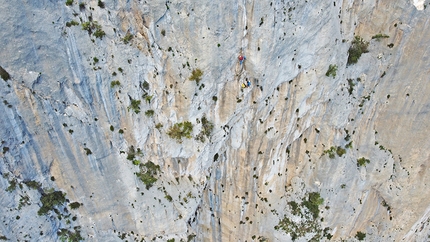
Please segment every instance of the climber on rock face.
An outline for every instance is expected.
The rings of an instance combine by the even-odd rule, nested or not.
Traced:
[[[248,79],[247,81],[247,87],[250,87],[251,85],[251,83]]]
[[[245,56],[241,55],[240,54],[238,58],[240,62],[241,65],[243,62],[246,58]]]

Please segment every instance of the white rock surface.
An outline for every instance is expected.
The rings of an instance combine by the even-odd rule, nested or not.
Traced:
[[[86,6],[82,10],[76,0],[70,7],[64,1],[6,1],[0,4],[1,43],[0,64],[11,76],[10,80],[0,82],[1,163],[0,194],[0,235],[10,240],[51,241],[60,240],[59,230],[79,231],[85,241],[155,240],[234,241],[304,241],[312,240],[355,241],[357,232],[365,233],[367,241],[427,241],[430,235],[429,147],[430,87],[428,83],[429,19],[425,1],[282,1],[215,1],[204,3],[197,1],[106,1],[102,9],[95,0],[83,0]],[[161,167],[154,186],[147,190],[144,183],[134,174],[140,169],[126,158],[130,146],[143,150],[136,158],[143,163],[150,161]],[[68,201],[46,215],[38,216],[37,212],[42,205],[41,196],[50,188],[65,192]],[[347,65],[348,50],[355,35],[369,42],[369,52],[362,55],[356,64]],[[165,134],[176,122],[190,121],[194,127],[191,138],[179,143]],[[302,203],[315,191],[325,200],[319,207],[319,217],[315,219]],[[194,139],[201,132],[203,115],[215,125],[212,134],[204,143]],[[100,39],[82,29],[82,23],[97,21],[106,35]],[[332,147],[345,148],[346,154],[332,158],[324,152]],[[296,227],[293,232],[278,228],[285,215]],[[189,79],[194,68],[204,72],[199,85]],[[36,191],[23,184],[24,180],[41,182],[41,187]],[[325,76],[330,64],[338,67],[335,78]],[[139,114],[129,108],[133,100],[141,100]],[[305,214],[301,217],[293,210],[292,201],[296,202]],[[66,205],[76,201],[84,205],[73,211]],[[371,162],[359,167],[356,160],[363,157]],[[251,80],[251,87],[242,89],[239,84]],[[241,66],[237,58],[240,53],[247,57]],[[122,40],[127,34],[134,36],[128,44]],[[301,236],[297,226],[306,222]],[[120,86],[111,87],[111,81],[120,81]],[[144,115],[147,110],[154,110],[154,116]],[[371,38],[382,33],[388,38]],[[80,24],[66,27],[73,20]],[[11,186],[15,178],[17,185],[14,190]]]

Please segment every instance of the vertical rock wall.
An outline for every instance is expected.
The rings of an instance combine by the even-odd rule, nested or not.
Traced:
[[[226,241],[353,240],[363,235],[370,240],[421,241],[428,237],[428,142],[426,134],[429,113],[427,76],[428,22],[426,4],[407,1],[304,1],[296,1],[148,2],[136,1],[75,1],[69,6],[63,2],[41,1],[36,2],[20,1],[2,3],[0,65],[11,77],[1,81],[1,147],[0,186],[1,220],[0,235],[11,240],[49,241],[65,238],[92,241],[151,240]],[[369,42],[368,53],[363,53],[356,64],[348,64],[348,52],[356,35]],[[174,140],[167,133],[174,124],[187,121],[193,124],[192,139]],[[68,200],[55,205],[47,214],[38,215],[53,191],[62,191]],[[188,80],[196,68],[203,71],[200,82]],[[334,76],[326,76],[330,65],[337,67]],[[213,129],[207,137],[201,132],[211,125]],[[243,64],[238,63],[238,54],[247,56]],[[245,81],[251,81],[251,87],[240,88]],[[157,180],[148,186],[148,177],[143,173]],[[79,202],[79,208],[72,209],[73,202]]]

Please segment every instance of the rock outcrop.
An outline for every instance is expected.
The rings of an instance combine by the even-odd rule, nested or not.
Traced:
[[[430,89],[427,78],[430,67],[428,60],[429,19],[425,1],[246,1],[201,2],[188,0],[178,2],[164,1],[39,1],[6,1],[0,4],[0,40],[1,142],[0,188],[1,239],[39,241],[71,240],[100,241],[142,240],[169,241],[334,241],[364,239],[371,241],[426,241],[430,235],[429,147]],[[241,65],[238,60],[239,54],[247,57]],[[250,87],[241,88],[249,80]]]

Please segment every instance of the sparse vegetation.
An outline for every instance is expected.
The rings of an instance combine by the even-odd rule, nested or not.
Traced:
[[[111,82],[111,88],[114,88],[116,86],[120,86],[121,84],[119,80],[115,80]]]
[[[82,205],[78,202],[72,202],[74,203],[70,203],[69,205],[71,209],[77,209]]]
[[[347,80],[349,85],[348,90],[349,95],[351,95],[353,92],[355,84],[353,80],[354,79],[349,79]]]
[[[194,81],[196,81],[197,85],[198,85],[201,80],[202,74],[203,76],[203,71],[202,71],[199,69],[194,69],[192,72],[192,74],[189,79],[189,80]]]
[[[290,206],[293,216],[297,216],[294,219],[289,216],[285,215],[279,222],[277,226],[275,226],[275,230],[282,230],[290,234],[293,241],[299,238],[304,236],[308,233],[313,233],[314,235],[310,241],[321,241],[322,236],[327,237],[331,236],[328,232],[329,228],[322,230],[319,223],[317,219],[319,215],[319,206],[323,204],[324,200],[321,198],[319,192],[308,193],[307,197],[303,198],[303,202],[299,205],[296,201],[287,202]]]
[[[85,151],[87,156],[92,154],[92,151],[88,148],[84,148]]]
[[[204,142],[206,138],[210,138],[212,131],[214,127],[213,123],[212,123],[209,121],[207,119],[204,115],[201,120],[202,125],[202,129],[198,135],[197,134],[196,139],[200,141],[200,142]]]
[[[142,154],[142,152],[140,148],[139,147],[136,151],[134,147],[135,146],[130,146],[127,153],[127,160],[133,161],[133,159],[134,161],[136,156],[141,156]]]
[[[330,64],[328,69],[326,73],[324,74],[328,77],[332,76],[334,78],[336,77],[336,73],[338,68],[337,65],[334,65]]]
[[[69,22],[66,22],[66,26],[69,27],[74,26],[78,26],[79,24],[80,23],[74,20],[73,20]]]
[[[65,242],[63,241],[73,242],[77,242],[82,241],[85,239],[81,236],[80,232],[80,228],[79,226],[75,226],[74,228],[74,232],[71,231],[67,229],[62,228],[57,233],[58,236],[60,241]]]
[[[66,6],[69,6],[73,5],[73,0],[66,0],[66,4],[65,2]]]
[[[100,0],[98,0],[98,6],[101,8],[105,8],[105,6],[104,2],[103,2]]]
[[[15,190],[17,185],[18,184],[16,179],[13,179],[9,181],[9,185],[7,189],[6,187],[6,191],[8,192],[11,192]]]
[[[31,180],[29,181],[24,181],[23,183],[29,187],[29,188],[37,190],[37,189],[41,188],[41,184],[38,182]]]
[[[346,150],[345,149],[340,147],[339,145],[336,149],[336,152],[339,157],[342,157],[342,155],[346,154]]]
[[[170,127],[167,133],[167,134],[170,138],[177,139],[175,140],[179,143],[182,143],[182,138],[186,138],[190,139],[192,137],[191,134],[193,130],[193,125],[191,122],[187,121],[184,122],[175,124],[171,127]]]
[[[348,56],[347,65],[349,65],[357,63],[359,58],[360,58],[363,53],[367,53],[368,51],[368,47],[369,43],[361,38],[360,36],[355,36],[354,40],[352,42],[350,47],[348,51]]]
[[[362,157],[358,159],[357,160],[357,165],[358,167],[362,166],[366,166],[365,165],[370,163],[370,160],[363,157]]]
[[[154,114],[154,110],[147,110],[146,112],[145,110],[145,115],[148,117],[152,117]]]
[[[127,33],[122,40],[123,40],[124,44],[128,44],[133,38],[134,37],[131,33]]]
[[[360,231],[357,231],[356,236],[355,234],[355,238],[356,238],[360,241],[364,240],[366,236],[366,234]]]
[[[102,30],[101,25],[98,24],[97,21],[90,21],[82,23],[82,29],[87,31],[90,36],[93,32],[94,34],[94,36],[101,39],[105,36],[105,32]]]
[[[158,179],[154,177],[156,176],[158,171],[160,171],[160,167],[152,162],[150,161],[148,161],[148,162],[144,164],[140,164],[140,172],[135,173],[138,178],[146,185],[146,189],[149,189],[157,180]]]
[[[388,35],[379,33],[380,34],[377,34],[373,36],[372,35],[372,39],[377,39],[375,40],[380,41],[380,39],[385,38],[389,38],[389,36]]]
[[[129,107],[128,106],[128,110],[132,109],[137,115],[140,111],[140,107],[139,106],[141,102],[141,100],[137,100],[131,99],[131,103]]]
[[[53,210],[55,206],[60,205],[62,205],[66,200],[65,195],[66,194],[60,191],[52,191],[54,192],[47,193],[43,193],[41,197],[42,206],[38,211],[38,215],[41,216],[46,214],[51,210]]]
[[[302,204],[303,205],[308,208],[308,209],[312,214],[315,220],[319,215],[319,205],[322,205],[324,201],[324,199],[319,196],[321,195],[317,192],[313,192],[308,194],[308,200],[303,201]]]
[[[10,75],[5,69],[0,66],[0,75],[3,80],[6,81],[10,79]]]
[[[163,28],[161,31],[161,35],[164,36],[166,35],[166,32]]]

